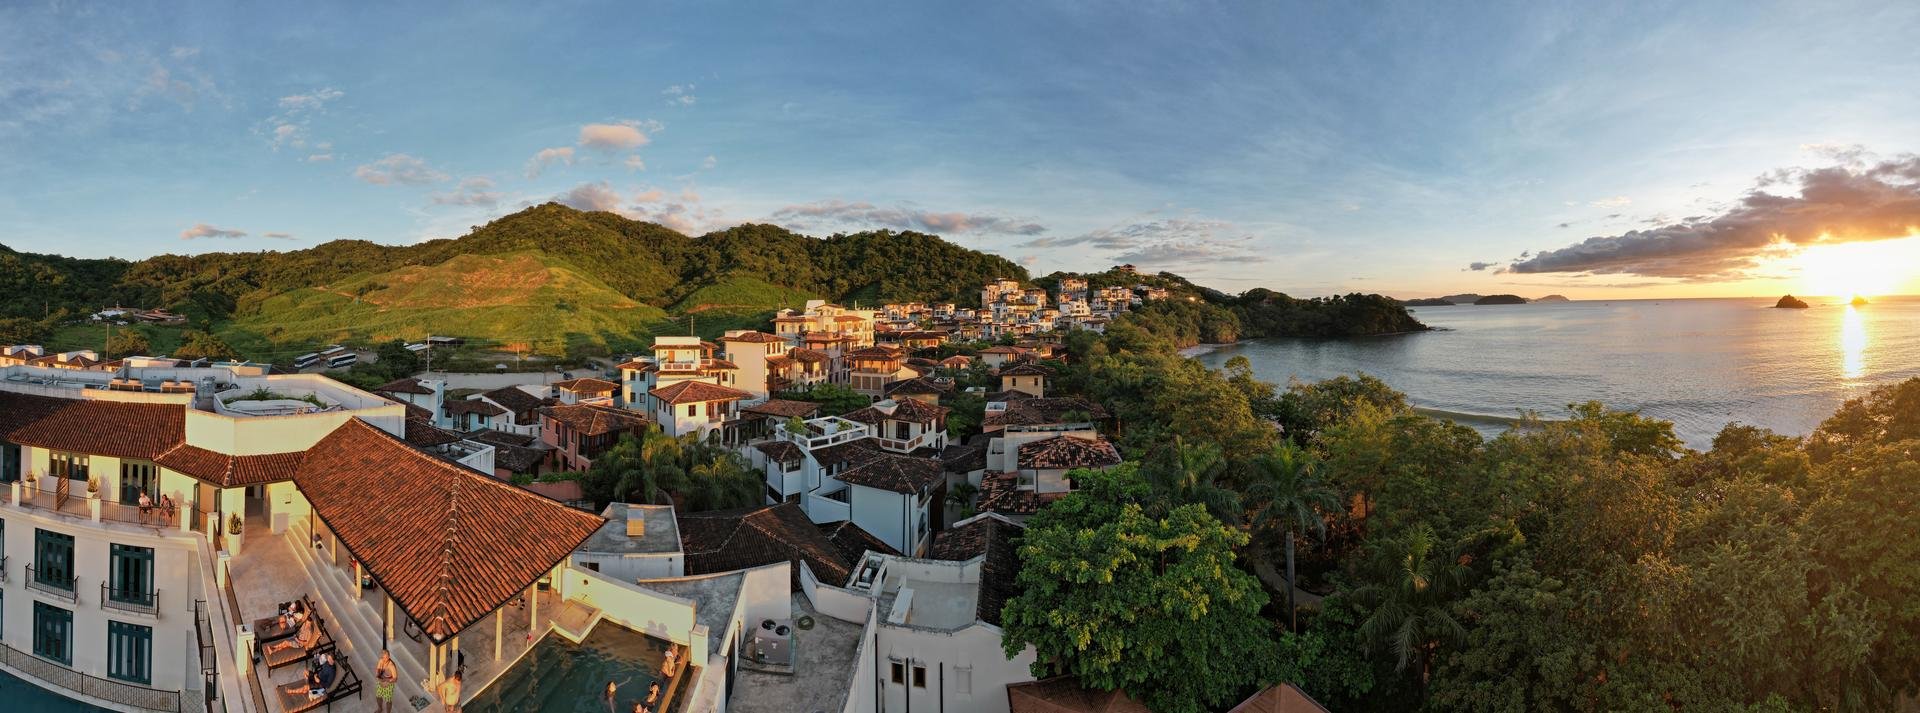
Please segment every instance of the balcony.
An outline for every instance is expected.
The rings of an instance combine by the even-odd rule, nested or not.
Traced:
[[[876,437],[876,441],[883,449],[903,453],[910,452],[921,448],[942,445],[941,441],[942,431],[929,430],[913,438],[901,439]]]
[[[142,614],[158,618],[158,590],[150,587],[143,590],[137,587],[129,588],[117,588],[106,582],[102,582],[101,589],[100,605],[103,610],[112,610]]]
[[[829,446],[853,441],[868,437],[871,433],[865,424],[833,416],[827,416],[806,421],[806,433],[795,433],[782,426],[773,428],[776,438],[794,443],[809,451]]]
[[[25,568],[27,588],[72,602],[77,603],[77,577],[72,575],[61,576],[57,573],[49,573],[44,570],[36,571],[35,567],[30,565]]]

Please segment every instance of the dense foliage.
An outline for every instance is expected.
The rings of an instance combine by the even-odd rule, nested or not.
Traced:
[[[685,513],[732,509],[760,504],[764,487],[761,477],[736,451],[693,436],[671,437],[654,426],[641,436],[624,436],[613,447],[595,459],[590,469],[582,473],[566,473],[555,477],[578,478],[584,495],[597,502],[618,502],[672,504]]]
[[[1227,681],[1197,670],[1221,690],[1237,691],[1254,682],[1293,680],[1336,711],[1889,710],[1920,686],[1920,520],[1920,378],[1881,389],[1845,405],[1804,439],[1730,424],[1704,453],[1685,450],[1668,423],[1591,403],[1571,405],[1559,421],[1528,419],[1496,438],[1419,414],[1388,386],[1368,376],[1278,388],[1256,381],[1243,363],[1217,372],[1169,355],[1175,336],[1122,321],[1105,335],[1069,339],[1070,361],[1055,383],[1099,400],[1116,416],[1116,437],[1149,492],[1143,522],[1196,508],[1232,530],[1236,573],[1251,573],[1268,587],[1277,661]],[[1121,546],[1100,533],[1130,519],[1073,521],[1074,538],[1028,552],[1059,615],[1021,632],[1043,652],[1041,668],[1111,685],[1141,685],[1162,655],[1156,648],[1111,650],[1098,635],[1070,637],[1073,625],[1110,609],[1101,597],[1061,598],[1076,572],[1101,572]],[[1306,601],[1296,629],[1285,607],[1284,540],[1294,538]],[[1034,518],[1054,528],[1053,508],[1073,513],[1093,506],[1073,495]],[[1154,703],[1157,710],[1193,710],[1196,694]],[[1178,580],[1149,578],[1112,596]]]

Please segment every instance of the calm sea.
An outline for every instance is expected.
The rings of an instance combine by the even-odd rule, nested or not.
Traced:
[[[1248,356],[1261,378],[1283,384],[1291,378],[1313,381],[1361,371],[1383,379],[1421,408],[1467,416],[1460,420],[1492,434],[1503,426],[1484,417],[1512,417],[1527,409],[1558,418],[1568,404],[1592,399],[1674,422],[1687,445],[1702,449],[1725,424],[1738,421],[1798,436],[1809,432],[1844,400],[1864,394],[1875,386],[1920,375],[1920,297],[1885,297],[1858,309],[1834,300],[1814,300],[1807,310],[1771,309],[1772,299],[1641,300],[1415,308],[1416,317],[1440,331],[1347,340],[1263,339],[1217,348],[1196,357],[1216,368],[1235,355]]]

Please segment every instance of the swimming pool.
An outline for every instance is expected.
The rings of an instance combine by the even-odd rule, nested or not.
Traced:
[[[582,644],[576,645],[556,635],[546,636],[509,670],[462,709],[467,713],[608,713],[603,693],[608,681],[620,682],[616,711],[627,713],[645,694],[649,684],[656,680],[664,658],[665,644],[610,622],[601,622]]]
[[[0,671],[0,701],[6,701],[2,708],[10,713],[111,713],[106,709],[62,697],[14,676]]]

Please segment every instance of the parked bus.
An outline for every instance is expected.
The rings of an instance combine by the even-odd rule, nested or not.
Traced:
[[[357,355],[352,352],[347,352],[327,358],[326,362],[328,369],[334,369],[349,367],[357,362]]]
[[[294,370],[301,370],[317,364],[324,358],[319,353],[311,353],[298,356],[293,363]]]
[[[332,358],[347,351],[345,347],[338,345],[332,345],[318,352],[321,357]]]

